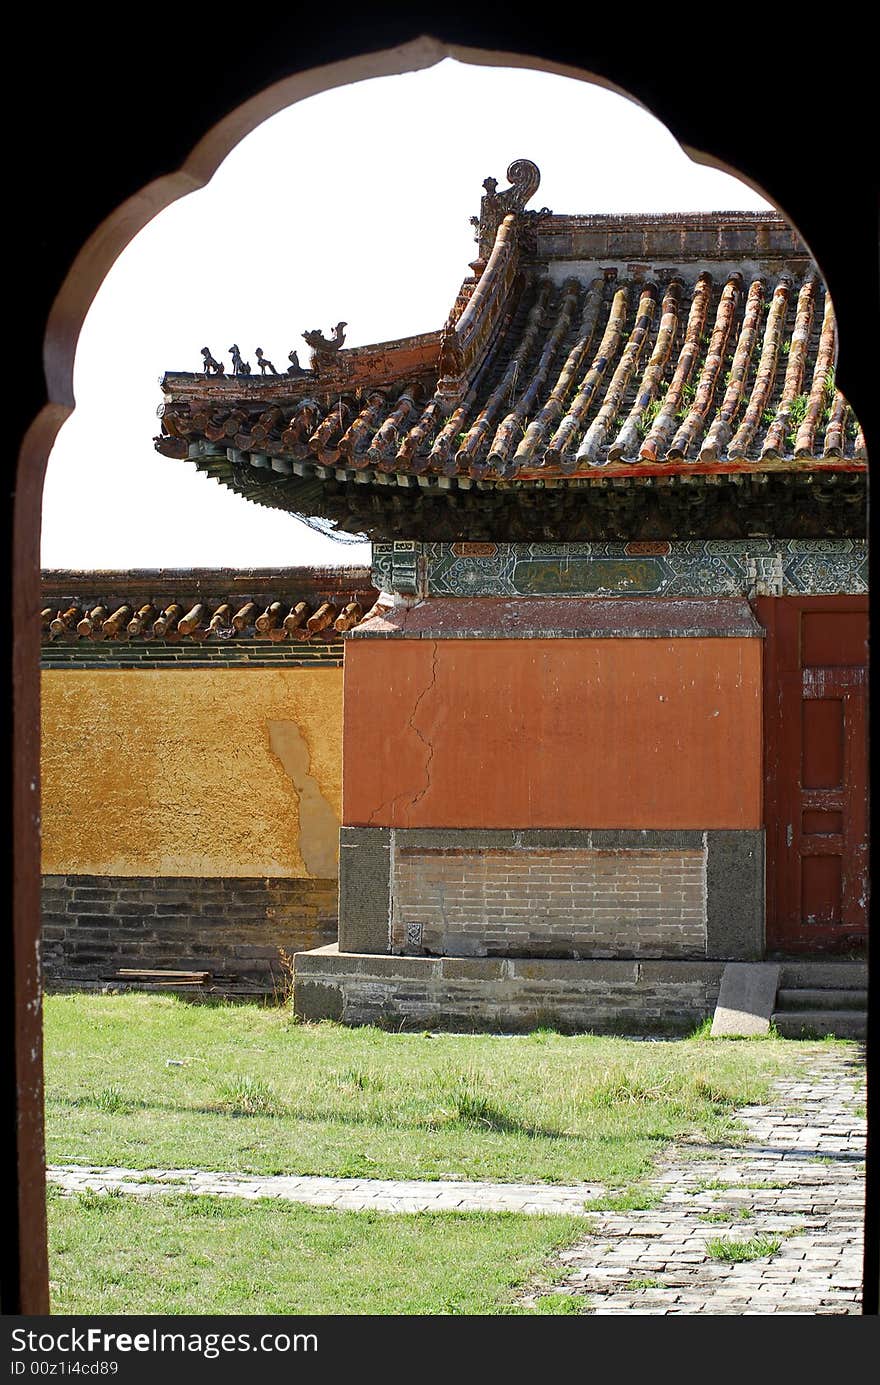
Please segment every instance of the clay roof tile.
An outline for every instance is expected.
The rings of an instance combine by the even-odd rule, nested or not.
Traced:
[[[167,375],[159,451],[188,461],[257,504],[330,518],[342,529],[375,537],[488,537],[498,515],[498,537],[561,533],[551,515],[566,494],[672,486],[668,507],[692,511],[704,489],[727,477],[757,491],[769,477],[845,474],[853,498],[866,470],[864,436],[833,379],[836,339],[832,307],[809,252],[786,223],[773,213],[732,212],[611,216],[528,213],[510,188],[509,206],[488,184],[479,227],[487,247],[469,269],[442,332],[335,352],[310,370],[283,376]],[[580,522],[580,537],[600,537],[586,512]]]

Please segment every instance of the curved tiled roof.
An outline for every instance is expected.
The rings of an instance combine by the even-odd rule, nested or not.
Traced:
[[[721,514],[721,537],[754,530],[756,508],[775,510],[773,526],[808,522],[806,510],[821,512],[810,532],[863,531],[865,442],[857,421],[834,381],[836,327],[830,298],[806,250],[786,223],[770,213],[735,213],[663,216],[575,217],[513,210],[498,221],[488,258],[475,260],[442,332],[313,358],[311,372],[270,377],[167,375],[159,452],[184,459],[258,503],[333,519],[340,527],[382,538],[550,537],[668,537],[711,533]]]

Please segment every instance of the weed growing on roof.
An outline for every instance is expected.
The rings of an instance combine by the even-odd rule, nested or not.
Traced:
[[[823,406],[821,416],[821,421],[827,424],[830,421],[836,388],[835,381],[835,369],[832,365],[827,371],[823,385]]]
[[[675,415],[676,419],[682,420],[686,418],[695,397],[696,391],[694,384],[689,381],[683,385],[680,396],[680,405]]]
[[[636,426],[638,432],[641,437],[645,437],[652,426],[662,406],[662,398],[657,398],[649,403],[638,421]]]
[[[802,392],[794,397],[790,404],[788,412],[788,430],[786,436],[786,442],[788,447],[793,450],[795,445],[798,430],[805,417],[809,399],[808,393]]]

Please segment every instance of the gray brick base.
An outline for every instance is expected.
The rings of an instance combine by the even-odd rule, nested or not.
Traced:
[[[764,830],[475,830],[342,827],[340,834],[340,904],[339,947],[343,952],[522,957],[759,960],[764,956]]]
[[[336,938],[337,881],[330,880],[251,877],[209,878],[54,875],[42,877],[42,971],[47,990],[106,983],[118,969],[206,970],[214,975],[213,992],[273,994],[283,977],[279,964],[279,948],[290,954],[326,944]]]

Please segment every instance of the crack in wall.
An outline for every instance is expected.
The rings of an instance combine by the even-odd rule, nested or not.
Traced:
[[[430,680],[419,694],[416,699],[406,725],[418,738],[428,751],[425,766],[425,784],[411,800],[410,807],[414,807],[424,796],[430,787],[430,769],[434,754],[434,748],[414,723],[420,707],[425,698],[436,687],[437,667],[437,641],[431,641],[432,657]],[[390,817],[393,818],[394,808],[399,801],[406,798],[409,790],[402,790],[381,803],[369,816],[367,826],[378,826],[376,819],[387,809]]]
[[[428,741],[414,724],[416,715],[423,700],[436,687],[437,667],[437,641],[432,641],[431,681],[416,700],[408,725],[416,734],[428,752],[424,770],[426,778],[425,785],[412,800],[411,808],[415,806],[424,796],[430,787],[431,779],[430,773],[434,754],[434,748],[433,743]]]

